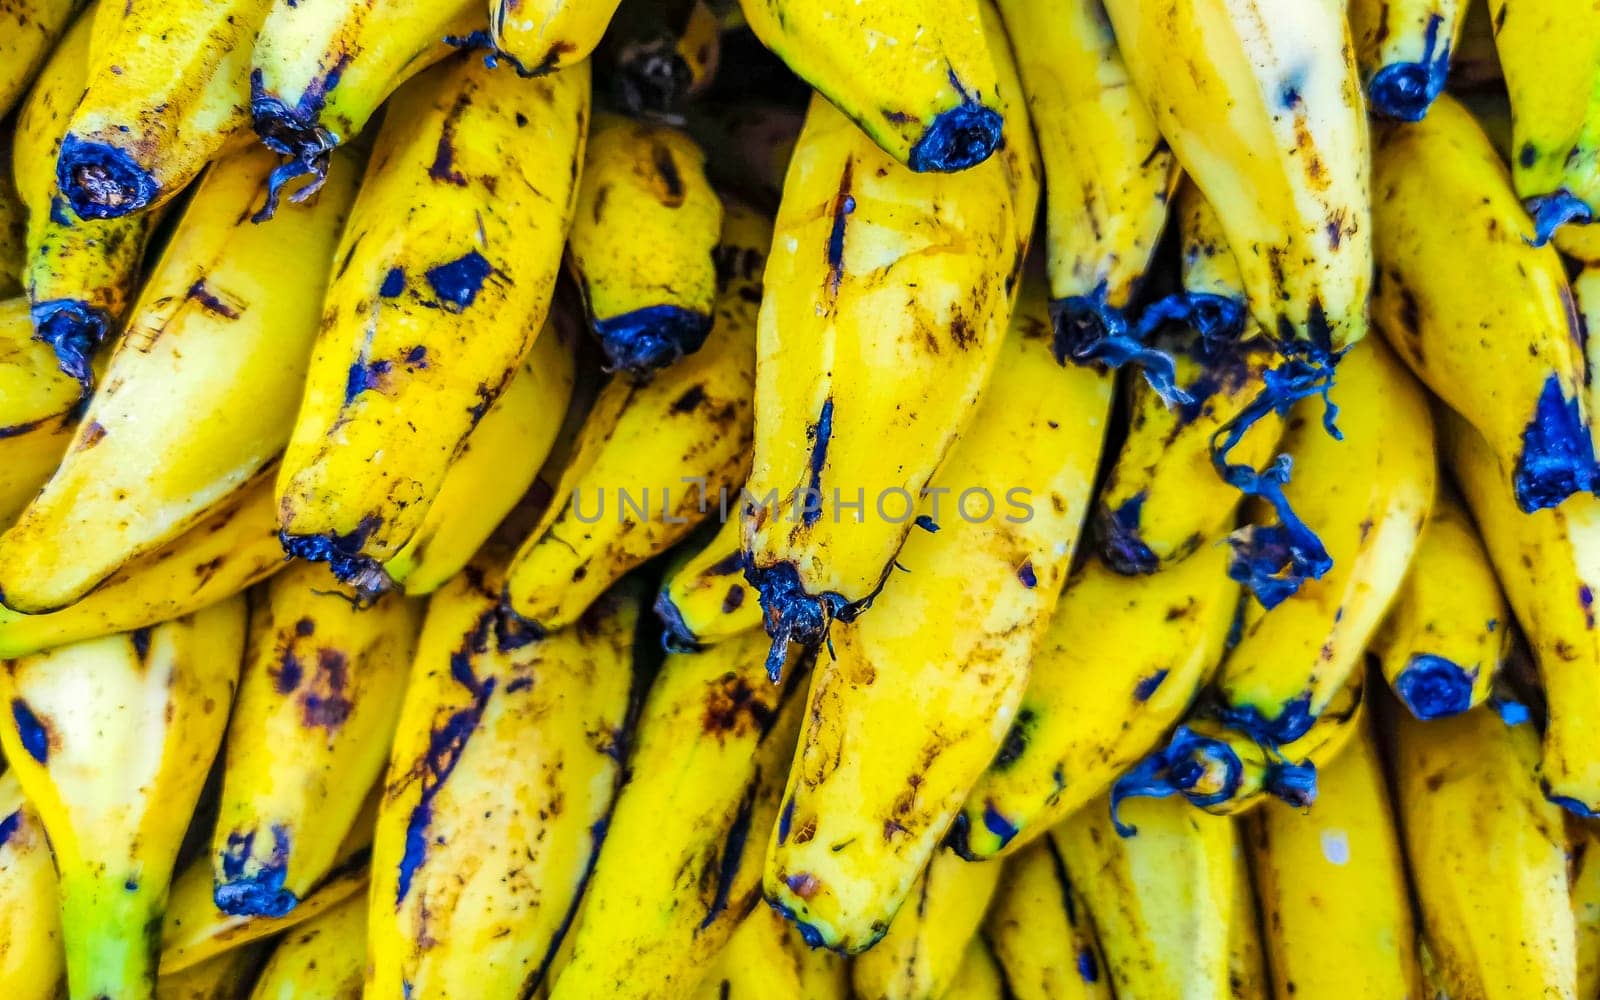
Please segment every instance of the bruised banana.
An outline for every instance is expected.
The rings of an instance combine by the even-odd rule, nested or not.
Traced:
[[[1368,105],[1374,113],[1390,119],[1409,122],[1420,121],[1444,90],[1451,66],[1451,56],[1461,32],[1470,0],[1349,0],[1350,26]]]
[[[52,857],[52,851],[37,811],[27,802],[16,769],[0,775],[0,899],[0,935],[7,944],[0,956],[0,981],[15,1000],[54,1000],[59,995],[65,970],[58,898],[58,881]]]
[[[696,990],[688,995],[698,1000],[851,1000],[852,996],[848,963],[835,954],[806,946],[793,926],[768,907],[758,906],[739,924],[718,960]]]
[[[1241,594],[1226,572],[1226,553],[1218,538],[1184,560],[1148,576],[1126,577],[1096,559],[1086,562],[1069,583],[1047,631],[1033,655],[1027,687],[1001,748],[972,790],[950,833],[951,845],[964,856],[976,859],[1007,852],[1037,839],[1060,821],[1106,791],[1120,774],[1150,752],[1185,711],[1220,660]],[[1092,644],[1082,640],[1091,633],[1099,638]]]
[[[294,908],[327,873],[362,804],[355,790],[372,787],[386,762],[421,618],[420,605],[394,594],[366,608],[332,582],[324,566],[300,561],[267,583],[253,603],[249,638],[238,696],[229,722],[218,817],[212,840],[215,903],[229,915],[281,916]]]
[[[549,73],[568,68],[588,58],[598,46],[621,0],[489,0],[489,28],[491,43],[498,54],[514,62],[521,73],[531,75]]]
[[[1052,619],[1091,494],[1113,393],[1110,374],[1087,368],[1059,368],[1052,355],[1043,282],[1030,281],[1024,289],[983,404],[939,471],[929,500],[920,505],[916,529],[896,558],[903,571],[890,578],[872,614],[835,627],[812,672],[808,720],[791,768],[782,813],[767,856],[766,896],[829,947],[853,953],[867,948],[882,934],[986,767],[1001,748],[1027,684],[1030,662]]]
[[[1463,712],[1488,700],[1495,677],[1509,654],[1511,641],[1510,614],[1488,554],[1469,517],[1456,500],[1441,496],[1423,530],[1411,568],[1391,610],[1369,647],[1398,698],[1415,717],[1422,721]]]
[[[83,0],[17,0],[0,11],[0,68],[0,118],[6,117],[19,103],[83,4]]]
[[[545,325],[575,193],[575,163],[581,162],[588,115],[587,65],[532,82],[488,69],[478,59],[464,57],[433,69],[406,86],[394,97],[339,247],[302,404],[277,482],[284,547],[295,556],[330,563],[338,577],[365,592],[380,592],[393,584],[381,569],[418,534],[463,443],[513,378]]]
[[[590,325],[604,352],[607,369],[643,378],[700,349],[712,327],[718,279],[715,257],[722,230],[722,204],[706,177],[704,155],[688,135],[674,128],[605,115],[597,118],[588,143],[568,245],[570,263],[587,307]]]
[[[901,907],[877,944],[851,961],[854,996],[860,1000],[906,1000],[941,996],[958,969],[966,946],[978,933],[1004,867],[998,863],[970,863],[943,849],[934,854],[910,891],[906,906]],[[809,944],[815,945],[802,924],[801,933]]]
[[[350,898],[282,938],[258,976],[249,1000],[359,1000],[363,987],[367,913],[366,898],[357,896]]]
[[[18,298],[0,302],[0,526],[9,526],[56,469],[72,435],[79,409],[81,386],[58,368],[54,352],[46,345],[34,340],[27,300]]]
[[[756,631],[698,653],[672,655],[664,662],[635,726],[627,781],[619,791],[579,918],[570,932],[573,955],[550,991],[551,1000],[598,998],[686,996],[759,899],[763,832],[772,827],[804,708],[794,680],[782,687],[768,683],[764,666],[766,646]]]
[[[626,572],[676,543],[713,509],[727,510],[724,497],[741,482],[749,460],[755,366],[756,307],[771,230],[768,219],[739,205],[729,205],[717,257],[720,282],[716,320],[703,348],[643,384],[616,374],[601,391],[584,424],[548,512],[517,553],[508,573],[507,594],[513,612],[543,630],[556,630],[573,622],[595,598]],[[594,507],[586,514],[585,497]]]
[[[48,836],[60,876],[60,906],[69,994],[74,999],[149,996],[156,977],[158,941],[151,931],[160,926],[172,871],[188,820],[219,745],[237,677],[245,632],[246,602],[238,598],[158,627],[86,642],[7,662],[0,674],[0,694],[11,708],[0,730],[0,744]]]
[[[1110,1000],[1113,994],[1093,919],[1069,873],[1056,838],[1047,837],[1027,847],[1006,862],[998,888],[985,918],[984,933],[1004,987],[994,998],[1013,997],[1017,1000]]]
[[[62,464],[0,542],[0,587],[6,607],[31,614],[60,609],[82,597],[134,559],[179,536],[269,468],[287,442],[316,330],[316,313],[334,240],[355,185],[352,165],[341,163],[322,197],[264,226],[249,223],[247,214],[262,194],[271,163],[264,151],[250,151],[225,161],[207,174],[152,276],[104,373],[103,385],[88,403]],[[294,255],[280,252],[286,243],[297,247]]]
[[[741,548],[742,526],[738,516],[724,519],[715,535],[699,550],[668,574],[653,607],[663,626],[663,641],[672,651],[688,651],[721,641],[759,627],[763,620],[759,600],[743,575],[744,560]]]
[[[1569,495],[1599,486],[1586,398],[1584,356],[1562,260],[1553,248],[1530,246],[1531,221],[1515,197],[1503,164],[1468,111],[1447,95],[1422,122],[1396,127],[1380,142],[1375,163],[1374,208],[1380,281],[1373,302],[1373,317],[1399,355],[1444,402],[1467,419],[1490,442],[1522,510],[1533,511],[1557,505]],[[1449,268],[1431,263],[1446,252],[1460,263]],[[1486,329],[1503,333],[1485,338]]]
[[[639,601],[637,587],[623,582],[572,628],[538,639],[502,609],[500,571],[477,562],[435,595],[424,623],[395,738],[374,840],[366,995],[399,997],[404,991],[437,998],[515,995],[541,985],[591,870],[621,772],[633,669],[631,655]]]

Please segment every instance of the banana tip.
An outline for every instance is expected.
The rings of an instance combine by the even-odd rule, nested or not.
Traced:
[[[1473,675],[1451,660],[1431,654],[1419,654],[1411,657],[1394,682],[1394,691],[1416,719],[1426,721],[1451,716],[1468,710],[1472,704]]]
[[[280,543],[286,554],[312,562],[325,562],[336,579],[354,588],[360,605],[365,606],[394,588],[395,584],[379,562],[361,551],[370,535],[377,527],[377,519],[368,517],[354,530],[345,534],[293,534],[286,530],[279,533]]]
[[[654,610],[662,625],[661,642],[664,650],[669,653],[691,653],[699,651],[702,646],[683,618],[681,612],[666,590],[662,590],[655,601]]]
[[[913,146],[907,162],[912,170],[918,172],[956,172],[970,168],[988,159],[999,146],[1004,118],[996,111],[970,100],[937,115]]]
[[[93,220],[116,218],[137,212],[147,207],[159,194],[160,186],[152,174],[137,163],[127,151],[111,144],[67,134],[63,139],[57,163],[57,183],[62,194],[73,211],[82,219]]]
[[[61,371],[82,385],[86,395],[92,387],[93,374],[90,360],[96,347],[105,339],[112,325],[108,312],[77,299],[59,299],[37,303],[30,308],[36,339],[49,345],[56,354]]]
[[[1526,241],[1533,247],[1544,247],[1560,227],[1569,223],[1586,224],[1592,221],[1593,213],[1589,205],[1566,189],[1560,189],[1549,194],[1530,197],[1524,200],[1524,206],[1533,221],[1535,233],[1533,239]]]
[[[624,372],[636,378],[647,378],[654,373],[699,350],[711,330],[713,320],[710,315],[676,305],[657,305],[643,308],[613,317],[592,320],[592,328],[605,354],[607,371]]]
[[[1593,442],[1577,397],[1565,398],[1559,376],[1551,374],[1545,382],[1532,419],[1522,433],[1522,451],[1517,460],[1513,485],[1519,507],[1526,513],[1557,506],[1571,494],[1594,490],[1600,483],[1600,471],[1596,465]]]
[[[1420,122],[1444,88],[1448,69],[1448,56],[1443,61],[1394,63],[1380,68],[1372,77],[1368,87],[1369,104],[1374,112],[1386,118],[1404,122]]]
[[[1580,799],[1554,793],[1546,782],[1542,782],[1542,789],[1546,800],[1582,819],[1595,819],[1600,818],[1600,808],[1591,807]]]
[[[1142,508],[1147,493],[1141,491],[1113,509],[1103,508],[1099,519],[1102,536],[1102,554],[1107,564],[1118,573],[1126,576],[1145,575],[1156,572],[1160,564],[1159,558],[1139,535]]]
[[[1172,405],[1187,406],[1193,402],[1192,397],[1176,385],[1176,363],[1170,353],[1142,342],[1149,329],[1131,330],[1123,311],[1108,304],[1106,287],[1103,283],[1092,294],[1055,299],[1050,306],[1053,331],[1052,349],[1058,364],[1072,363],[1083,366],[1098,365],[1115,369],[1129,364],[1140,368],[1151,388]]]

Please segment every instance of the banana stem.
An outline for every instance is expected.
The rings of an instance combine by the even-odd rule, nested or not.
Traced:
[[[1089,296],[1072,296],[1051,302],[1050,310],[1054,332],[1052,349],[1058,364],[1101,365],[1115,369],[1129,364],[1138,365],[1152,389],[1172,405],[1186,406],[1193,402],[1192,398],[1176,385],[1175,363],[1170,353],[1144,344],[1143,339],[1155,327],[1141,323],[1137,329],[1131,329],[1121,309],[1109,305],[1106,296],[1106,284],[1102,284]]]

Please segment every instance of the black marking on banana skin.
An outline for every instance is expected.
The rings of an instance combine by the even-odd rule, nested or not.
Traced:
[[[519,59],[497,46],[490,32],[479,29],[463,35],[450,35],[443,38],[444,44],[468,51],[484,51],[484,64],[491,69],[497,69],[503,61],[519,76],[526,79],[546,75],[557,70],[563,57],[576,51],[576,45],[567,41],[554,42],[540,60],[530,67]]]
[[[199,303],[206,311],[230,320],[238,319],[241,314],[238,307],[226,302],[215,294],[207,284],[206,279],[202,276],[186,291],[186,297]]]
[[[283,917],[300,903],[297,894],[284,888],[291,845],[289,831],[278,823],[270,827],[272,838],[272,851],[264,858],[255,851],[256,830],[229,832],[224,849],[217,858],[218,878],[213,887],[213,903],[224,913],[236,916]]]
[[[325,534],[299,535],[284,531],[279,532],[280,543],[287,555],[313,562],[325,562],[338,580],[356,588],[359,602],[364,606],[394,587],[394,583],[377,560],[362,554],[368,538],[381,526],[381,520],[376,515],[370,515],[361,521],[355,529],[347,533],[331,532]]]
[[[483,255],[475,249],[460,257],[433,267],[424,272],[424,278],[446,311],[459,313],[470,307],[479,293],[485,280],[497,272]]]
[[[90,357],[116,324],[108,311],[81,299],[55,299],[36,303],[29,308],[36,339],[49,345],[56,354],[61,371],[78,382],[87,394],[92,388],[93,375]]]
[[[137,657],[142,662],[148,659],[150,646],[151,632],[149,627],[134,629],[129,635]]]
[[[38,764],[47,765],[51,746],[55,741],[53,731],[47,720],[40,718],[22,697],[12,698],[11,707],[13,720],[22,747]]]
[[[657,304],[611,317],[591,319],[591,326],[602,347],[607,372],[623,372],[637,379],[647,379],[657,371],[700,349],[712,329],[713,319],[710,315],[673,304]]]
[[[319,121],[328,93],[336,89],[355,53],[347,50],[320,76],[313,79],[292,108],[280,98],[266,94],[262,70],[256,69],[251,72],[251,112],[254,128],[264,145],[289,159],[273,170],[269,178],[266,203],[251,220],[258,223],[271,218],[276,212],[283,186],[299,177],[311,177],[308,182],[290,196],[293,203],[301,203],[321,188],[329,166],[332,152],[343,140]]]
[[[916,172],[956,172],[967,169],[989,158],[1002,144],[1004,120],[1000,113],[980,103],[975,92],[965,87],[953,69],[947,65],[948,81],[962,98],[962,103],[938,114],[912,146],[906,165]],[[891,113],[884,111],[885,118],[893,120]]]
[[[686,190],[680,171],[670,148],[660,143],[654,143],[651,151],[652,165],[662,183],[664,197],[662,204],[672,208],[680,207],[685,198]]]
[[[160,186],[150,171],[138,163],[128,151],[110,143],[68,133],[63,139],[58,154],[56,178],[59,190],[74,212],[82,219],[91,220],[118,218],[144,209],[161,193]]]
[[[707,872],[715,877],[715,888],[705,916],[699,925],[699,930],[705,930],[728,909],[732,886],[737,876],[752,823],[753,813],[759,790],[759,782],[752,781],[741,799],[731,824],[724,838],[714,872]]]
[[[841,176],[838,191],[830,208],[832,223],[826,249],[827,277],[824,284],[830,306],[837,298],[843,276],[843,259],[847,217],[854,212],[856,206],[851,191],[853,178],[854,160],[853,154],[845,163]]]
[[[458,95],[443,120],[434,159],[428,170],[428,176],[436,182],[461,187],[468,186],[468,178],[454,168],[454,153],[457,125],[462,115],[472,104],[470,93],[463,92]]]
[[[695,653],[703,647],[698,638],[683,619],[681,611],[671,599],[668,590],[663,589],[658,595],[652,608],[662,626],[661,643],[665,653]]]

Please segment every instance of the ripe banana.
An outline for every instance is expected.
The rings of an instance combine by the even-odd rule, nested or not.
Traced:
[[[1318,771],[1318,795],[1310,811],[1271,800],[1248,819],[1246,837],[1254,864],[1271,967],[1279,994],[1311,999],[1350,997],[1423,997],[1405,866],[1372,725],[1362,724],[1347,749]]]
[[[358,896],[350,898],[287,935],[274,947],[271,957],[261,971],[249,996],[251,1000],[359,1000],[363,986],[367,914],[366,898]]]
[[[75,999],[149,995],[156,978],[157,940],[150,932],[160,925],[172,872],[184,830],[219,745],[237,677],[245,632],[246,602],[235,598],[192,616],[149,629],[90,641],[7,662],[0,674],[0,696],[11,706],[0,732],[0,745],[49,839],[60,875],[60,906],[69,993]]]
[[[722,204],[705,175],[705,156],[687,134],[671,127],[635,122],[612,114],[596,119],[587,148],[568,245],[570,263],[587,308],[590,325],[604,352],[607,369],[643,378],[700,349],[712,327],[718,281],[715,257],[722,229]]]
[[[545,324],[575,194],[575,164],[581,163],[588,116],[588,67],[528,82],[464,56],[420,76],[394,97],[340,245],[301,407],[278,481],[284,547],[293,554],[331,564],[337,576],[371,593],[392,585],[380,568],[414,538],[462,444],[517,371]]]
[[[781,687],[767,682],[764,666],[766,645],[756,631],[695,654],[678,654],[666,658],[635,726],[627,780],[620,790],[585,897],[582,915],[571,931],[573,956],[550,992],[551,1000],[584,1000],[591,997],[666,997],[687,995],[759,899],[763,833],[773,825],[804,707],[793,681]]]
[[[844,960],[828,951],[806,947],[795,928],[769,907],[757,906],[738,926],[718,960],[693,995],[697,1000],[852,1000],[849,966]]]
[[[1004,989],[995,996],[1009,996],[1021,1000],[1111,1000],[1112,987],[1092,917],[1072,879],[1055,838],[1046,837],[1033,843],[1006,862],[995,897],[985,918],[984,935],[993,953]]]
[[[1374,113],[1395,120],[1413,122],[1421,120],[1444,89],[1451,66],[1451,59],[1469,4],[1466,0],[1349,0],[1350,27],[1368,104]]]
[[[0,953],[0,983],[16,1000],[53,1000],[59,994],[64,974],[61,925],[58,904],[58,881],[52,859],[52,852],[38,813],[27,801],[15,769],[0,775],[0,939],[7,943]]]
[[[81,386],[57,367],[55,355],[48,346],[34,340],[27,300],[18,298],[0,302],[0,526],[9,527],[57,467],[74,430],[81,397]]]
[[[542,629],[555,630],[574,622],[588,605],[623,574],[674,544],[714,509],[728,511],[727,495],[742,481],[749,462],[755,358],[756,307],[771,230],[769,220],[753,211],[730,203],[717,256],[720,278],[716,320],[703,348],[642,385],[618,374],[603,388],[587,418],[549,510],[515,556],[508,575],[507,594],[513,612]]]
[[[1072,579],[1033,658],[1027,689],[1001,747],[970,794],[950,833],[951,846],[968,858],[990,857],[1027,844],[1107,790],[1120,774],[1150,752],[1187,709],[1222,657],[1225,639],[1236,618],[1240,590],[1226,575],[1226,550],[1214,539],[1186,559],[1148,576],[1123,577],[1097,559],[1088,561]]]
[[[1593,996],[1600,991],[1600,830],[1592,823],[1568,818],[1570,887],[1575,922],[1578,933],[1576,944],[1577,968],[1577,995],[1581,997]]]
[[[989,944],[980,936],[974,938],[967,946],[959,967],[944,995],[942,1000],[1003,1000],[1007,995],[1008,985],[1002,969],[997,962]],[[1020,1000],[1024,997],[1013,990],[1011,994]],[[1056,993],[1057,998],[1071,994]]]
[[[297,905],[326,874],[362,803],[355,793],[372,786],[386,762],[421,618],[421,605],[395,594],[367,608],[334,584],[323,565],[299,562],[267,583],[253,604],[249,639],[238,697],[229,723],[219,813],[211,844],[215,903],[225,914],[282,916]]]
[[[761,626],[762,614],[758,599],[742,573],[744,563],[741,547],[742,526],[737,516],[724,519],[715,534],[704,546],[669,573],[655,602],[654,609],[663,626],[663,642],[670,651],[686,652],[724,640]]]
[[[855,997],[859,1000],[903,1000],[942,996],[958,970],[966,945],[977,936],[990,901],[995,893],[1003,866],[998,863],[969,863],[945,849],[935,853],[909,892],[908,905],[901,907],[877,944],[854,958],[851,971]],[[815,948],[815,943],[801,924],[801,935]]]
[[[1562,812],[1542,797],[1535,773],[1538,757],[1537,737],[1530,724],[1510,726],[1486,706],[1453,717],[1424,723],[1397,712],[1396,798],[1424,942],[1450,998],[1575,998],[1576,928],[1569,897]]]
[[[1423,122],[1396,127],[1380,142],[1375,164],[1374,211],[1380,279],[1373,303],[1374,321],[1400,356],[1443,401],[1471,422],[1492,446],[1524,512],[1555,506],[1569,495],[1599,486],[1586,399],[1583,351],[1561,260],[1553,248],[1529,245],[1532,222],[1517,201],[1505,169],[1486,136],[1461,105],[1446,95]],[[1460,265],[1443,269],[1428,262],[1448,252]],[[1506,331],[1505,336],[1484,337],[1485,329]]]
[[[400,717],[374,840],[366,993],[372,996],[474,997],[512,995],[538,987],[568,926],[599,846],[621,771],[632,675],[631,650],[638,612],[639,588],[624,582],[574,627],[539,640],[502,609],[499,569],[477,562],[432,597]]]
[[[19,103],[71,22],[75,13],[83,6],[83,0],[16,0],[0,10],[0,68],[0,118],[6,117]]]
[[[767,859],[766,895],[831,948],[859,952],[880,936],[1005,737],[1027,685],[1030,662],[1052,618],[1091,493],[1112,396],[1112,378],[1091,368],[1059,368],[1053,358],[1044,283],[1030,279],[1024,289],[983,404],[937,474],[929,500],[920,505],[916,528],[896,559],[904,571],[887,582],[874,614],[835,628],[813,671],[808,722],[790,772],[784,807]]]
[[[520,74],[530,75],[549,73],[568,68],[588,58],[600,42],[621,0],[489,0],[489,31],[492,44],[498,54],[513,62]]]

